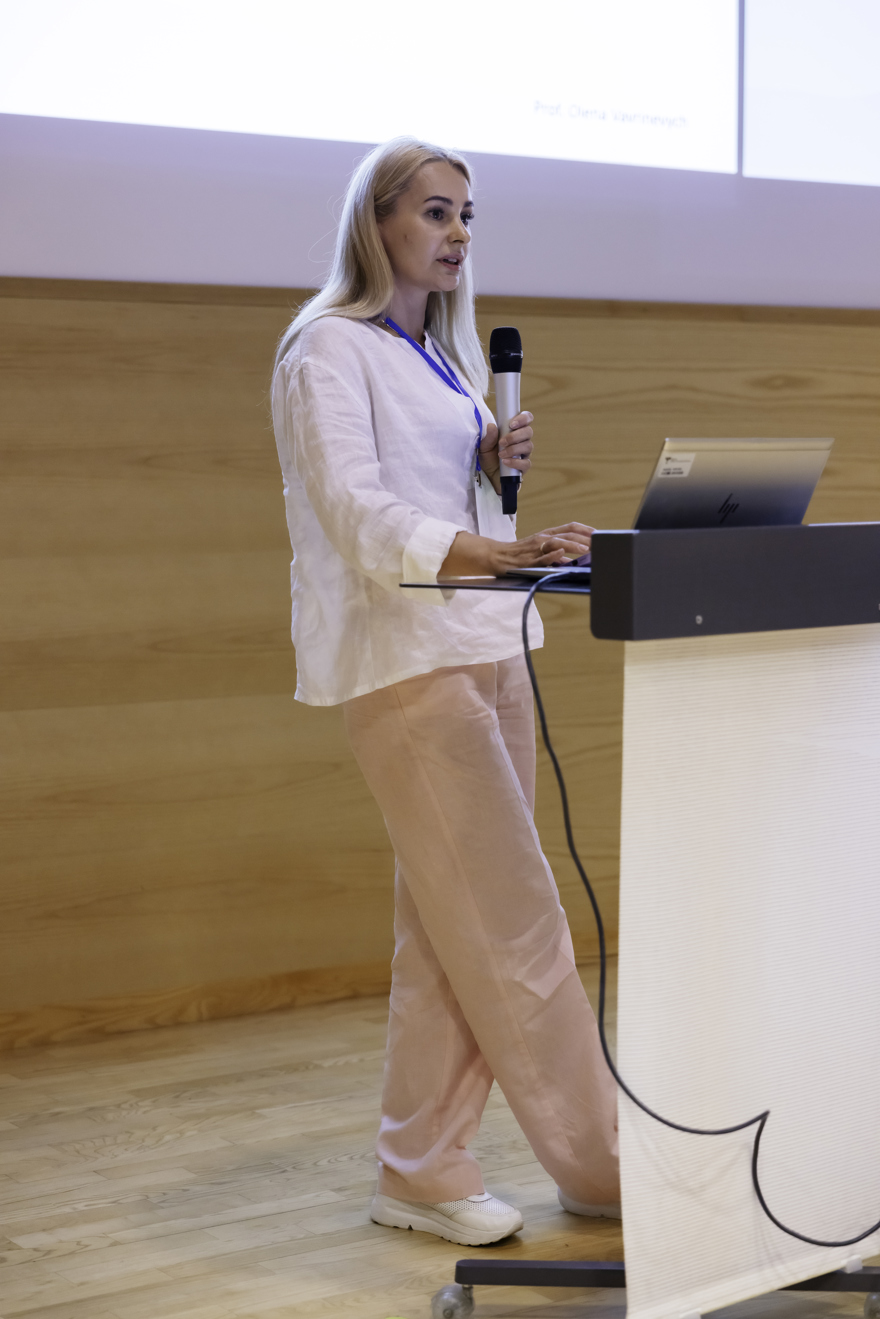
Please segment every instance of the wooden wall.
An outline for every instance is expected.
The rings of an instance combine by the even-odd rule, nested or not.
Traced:
[[[279,476],[265,399],[274,344],[300,294],[291,291],[0,279],[0,595],[0,727],[2,846],[0,885],[0,1047],[242,1012],[384,988],[391,949],[391,858],[380,818],[346,749],[338,710],[305,708],[293,702],[294,660],[288,633],[288,551]],[[522,399],[538,416],[540,448],[522,503],[523,533],[575,516],[602,526],[628,526],[664,435],[833,434],[838,442],[810,520],[880,519],[880,314],[485,298],[479,306],[484,339],[494,324],[519,324],[526,352]],[[538,666],[569,781],[582,846],[614,934],[622,647],[591,640],[584,601],[543,603],[548,637]],[[583,958],[596,952],[588,911],[564,850],[554,786],[543,767],[538,818]]]

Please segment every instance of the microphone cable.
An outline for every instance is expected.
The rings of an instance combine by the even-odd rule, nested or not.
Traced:
[[[741,1123],[717,1129],[701,1129],[675,1122],[659,1114],[636,1095],[621,1076],[611,1055],[605,1032],[605,1014],[607,958],[604,924],[596,896],[575,845],[565,780],[549,734],[545,711],[529,647],[528,614],[535,596],[551,581],[557,581],[565,574],[563,569],[547,578],[540,578],[529,588],[522,616],[522,637],[525,657],[539,718],[543,742],[552,764],[560,794],[566,839],[569,852],[586,891],[593,913],[599,939],[600,963],[598,1026],[602,1050],[608,1067],[618,1086],[636,1106],[657,1122],[676,1131],[702,1136],[721,1136],[756,1127],[751,1158],[751,1177],[756,1195],[763,1211],[773,1224],[787,1235],[809,1244],[827,1248],[834,1248],[855,1245],[880,1230],[880,1220],[860,1234],[844,1240],[834,1241],[816,1239],[799,1232],[783,1224],[770,1209],[760,1184],[759,1173],[759,1156],[761,1140],[770,1115],[769,1109]]]

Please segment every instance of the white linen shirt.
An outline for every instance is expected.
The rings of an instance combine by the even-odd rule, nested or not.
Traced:
[[[320,319],[302,332],[276,370],[271,397],[291,545],[292,634],[297,662],[296,698],[311,705],[332,705],[439,667],[497,661],[520,654],[522,595],[474,591],[401,590],[401,582],[434,582],[457,532],[464,530],[507,541],[515,540],[515,528],[488,479],[475,485],[476,420],[472,401],[449,388],[410,345],[372,323],[333,316]],[[541,646],[544,636],[535,610],[530,618],[530,645]],[[492,415],[477,396],[484,431]],[[437,351],[427,338],[427,350],[437,361]]]

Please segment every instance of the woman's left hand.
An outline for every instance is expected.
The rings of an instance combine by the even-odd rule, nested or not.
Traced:
[[[530,469],[533,446],[533,414],[526,411],[519,414],[510,421],[510,429],[499,441],[498,428],[494,423],[489,423],[480,446],[480,467],[500,494],[500,463],[524,474]]]

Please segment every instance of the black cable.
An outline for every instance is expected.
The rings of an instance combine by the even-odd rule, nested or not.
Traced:
[[[569,852],[584,886],[591,905],[598,933],[600,956],[600,971],[598,1025],[601,1045],[606,1062],[618,1086],[643,1112],[666,1127],[688,1134],[711,1136],[730,1134],[756,1126],[751,1162],[752,1182],[762,1210],[775,1226],[788,1235],[809,1244],[830,1248],[854,1245],[880,1230],[880,1220],[859,1235],[840,1241],[824,1241],[807,1236],[784,1225],[769,1208],[760,1184],[758,1169],[760,1144],[771,1110],[766,1110],[754,1117],[738,1124],[718,1129],[699,1129],[671,1121],[653,1110],[635,1094],[620,1075],[610,1052],[605,1031],[605,1009],[607,960],[604,925],[597,899],[574,842],[567,791],[563,774],[550,738],[544,707],[530,652],[528,632],[528,614],[535,596],[551,581],[555,582],[565,575],[562,570],[547,578],[539,578],[528,592],[522,616],[522,633],[524,652],[539,718],[543,742],[552,763],[560,794],[566,838]]]

